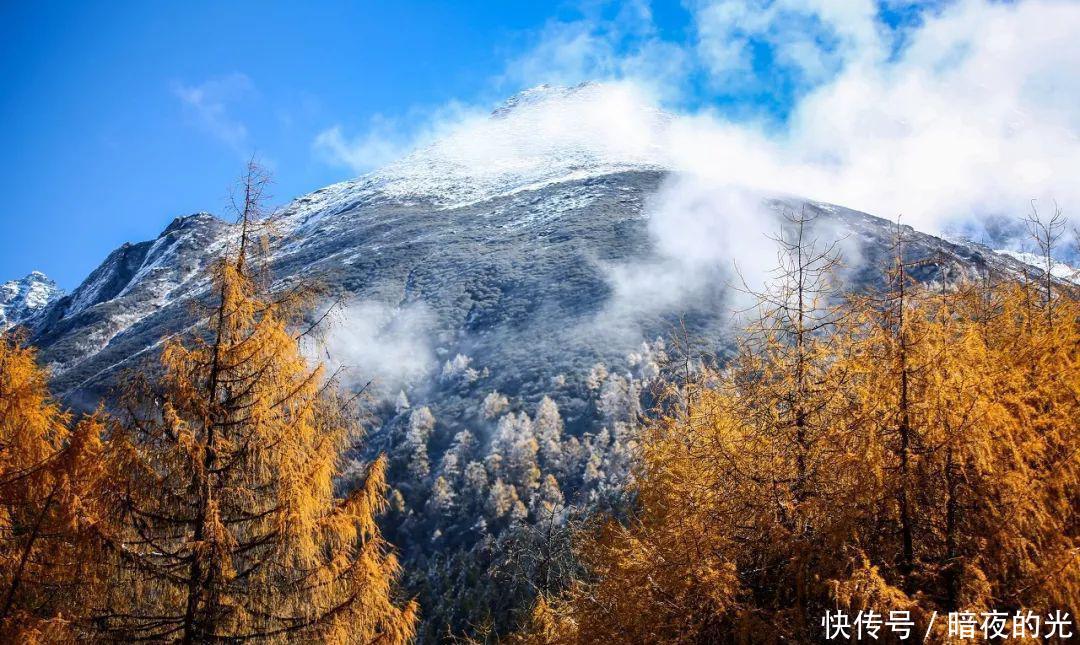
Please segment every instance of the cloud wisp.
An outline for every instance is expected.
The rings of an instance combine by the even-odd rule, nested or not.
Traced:
[[[393,307],[377,300],[354,301],[332,313],[329,327],[318,344],[311,344],[305,349],[325,362],[331,373],[338,372],[340,381],[351,389],[356,390],[370,383],[370,389],[379,399],[392,398],[401,389],[420,382],[430,375],[438,364],[431,343],[434,336],[435,316],[422,302],[402,307]]]
[[[453,100],[445,105],[429,109],[415,108],[400,116],[373,115],[359,133],[350,136],[345,126],[337,124],[319,132],[312,143],[312,151],[324,161],[331,164],[345,167],[358,174],[370,171],[395,161],[416,149],[421,148],[464,128],[470,124],[486,118],[488,112],[480,108]]]
[[[237,72],[228,75],[208,80],[200,84],[192,85],[177,82],[172,85],[172,93],[181,102],[186,116],[199,128],[239,153],[246,154],[249,135],[246,125],[229,111],[233,104],[254,93],[255,87],[251,79],[242,73]]]

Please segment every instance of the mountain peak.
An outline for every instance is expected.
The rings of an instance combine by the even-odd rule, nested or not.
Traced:
[[[34,270],[22,279],[8,281],[0,285],[0,330],[7,329],[25,321],[54,301],[64,295],[64,291],[44,273]]]
[[[381,194],[405,201],[423,201],[450,208],[545,185],[636,169],[659,169],[666,166],[662,140],[671,118],[627,85],[588,82],[574,86],[541,85],[517,93],[495,109],[490,118],[467,119],[450,130],[445,136],[360,180],[359,186],[376,188]]]
[[[200,211],[189,215],[175,217],[170,224],[162,231],[161,236],[167,235],[172,232],[181,230],[193,224],[209,221],[216,221],[219,219],[210,213],[204,211]]]
[[[554,85],[545,83],[525,89],[505,100],[493,110],[492,117],[502,117],[523,106],[532,105],[554,99],[562,99],[582,92],[590,88],[597,88],[601,85],[594,81],[588,81],[572,86]]]

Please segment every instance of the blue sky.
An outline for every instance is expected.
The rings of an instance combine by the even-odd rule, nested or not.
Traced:
[[[438,2],[114,2],[100,3],[4,3],[0,11],[0,190],[4,203],[0,218],[0,281],[40,268],[70,290],[118,244],[155,237],[174,216],[200,210],[221,211],[227,186],[237,174],[246,155],[255,150],[276,174],[275,196],[281,201],[353,175],[350,169],[321,160],[311,147],[317,133],[334,124],[363,124],[374,114],[387,114],[493,91],[489,79],[500,72],[509,53],[526,45],[530,31],[559,13],[539,2],[442,3]],[[181,98],[202,88],[213,94],[204,100],[223,106],[216,124]]]
[[[821,197],[889,216],[899,212],[927,230],[942,230],[944,219],[1023,209],[1030,198],[1053,196],[1066,205],[1080,202],[1075,170],[1080,164],[1080,47],[1080,4],[1072,0],[780,0],[393,2],[116,2],[102,3],[1,3],[0,15],[0,282],[40,269],[71,290],[120,243],[154,238],[175,216],[205,210],[222,214],[228,187],[253,152],[274,172],[277,203],[378,166],[454,126],[461,114],[480,114],[522,88],[545,82],[568,84],[591,79],[633,83],[662,107],[688,117],[707,151],[688,153],[702,166],[732,168],[746,183]]]

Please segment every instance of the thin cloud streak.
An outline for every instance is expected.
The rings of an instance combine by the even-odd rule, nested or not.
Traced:
[[[232,105],[254,94],[255,86],[252,80],[244,74],[238,72],[212,79],[196,85],[189,85],[177,82],[172,85],[172,93],[181,102],[186,116],[199,128],[241,154],[247,154],[249,135],[247,126],[229,111]]]

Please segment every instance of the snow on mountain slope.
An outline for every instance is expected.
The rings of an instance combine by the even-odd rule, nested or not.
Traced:
[[[665,168],[664,155],[657,135],[671,119],[663,112],[648,108],[627,88],[586,84],[570,88],[539,86],[515,96],[494,111],[491,117],[461,126],[439,140],[374,173],[371,178],[386,195],[411,199],[425,197],[444,207],[458,206],[522,190],[536,190],[550,183],[593,177],[625,170]],[[622,119],[641,125],[638,137],[626,137]]]
[[[1052,260],[1050,274],[1055,278],[1080,285],[1080,268],[1076,268],[1064,262]],[[998,249],[995,252],[1015,259],[1027,265],[1037,268],[1041,274],[1045,270],[1045,262],[1044,258],[1029,252],[1017,251],[1009,249]]]
[[[397,345],[412,343],[442,360],[462,353],[493,375],[478,386],[534,398],[548,391],[550,380],[564,374],[567,385],[558,402],[570,412],[584,407],[579,377],[598,360],[616,361],[681,316],[720,344],[731,323],[725,309],[730,270],[736,254],[772,257],[764,232],[774,232],[775,207],[810,208],[821,214],[824,234],[848,236],[851,256],[862,261],[851,273],[856,286],[879,281],[895,226],[888,221],[834,205],[761,196],[726,203],[724,191],[683,194],[682,174],[671,169],[661,142],[670,118],[622,89],[585,85],[572,88],[538,87],[512,98],[492,113],[373,173],[303,195],[280,209],[279,238],[269,259],[271,272],[282,284],[297,278],[317,278],[333,293],[364,304],[353,311],[378,311],[386,324],[368,326],[375,337],[354,340],[377,345],[398,327],[410,329],[409,339],[394,338]],[[58,393],[92,403],[123,368],[134,366],[161,338],[192,323],[192,304],[206,294],[206,268],[236,234],[233,227],[207,213],[176,219],[157,239],[119,247],[71,294],[53,302],[33,319],[34,340],[52,367]],[[1022,273],[1022,263],[977,245],[949,242],[905,228],[911,238],[906,246],[915,257],[938,257],[939,266],[924,269],[923,279],[932,280],[947,267],[949,276]],[[637,137],[610,121],[635,110],[632,121],[647,124]],[[424,325],[398,323],[410,316]]]
[[[549,184],[589,178],[627,170],[668,170],[660,136],[673,117],[649,106],[628,87],[587,83],[572,87],[538,86],[513,96],[488,115],[477,115],[459,124],[439,139],[376,171],[355,180],[335,184],[294,202],[293,209],[302,221],[315,212],[325,212],[337,206],[381,199],[451,209],[524,190],[537,190]],[[627,123],[632,123],[639,136],[627,137]]]
[[[64,295],[64,291],[44,274],[38,271],[34,271],[20,280],[13,280],[0,284],[0,331],[26,321],[50,304]]]
[[[44,349],[42,356],[50,364],[55,378],[60,378],[69,370],[95,357],[112,344],[116,336],[123,335],[171,304],[187,302],[204,290],[207,280],[206,267],[221,252],[229,226],[206,212],[177,218],[155,240],[121,245],[70,294],[56,300],[33,320],[34,342]],[[153,343],[146,343],[130,352],[135,355]],[[94,369],[107,369],[106,364]],[[183,318],[174,321],[182,324]]]

